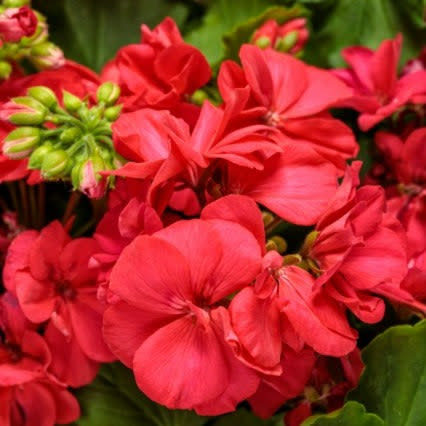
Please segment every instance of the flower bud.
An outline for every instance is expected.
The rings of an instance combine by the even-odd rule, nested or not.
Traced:
[[[104,116],[109,122],[113,122],[117,120],[119,117],[121,113],[122,107],[122,105],[115,105],[117,106],[112,106],[108,108],[104,111]]]
[[[30,59],[38,68],[43,69],[48,68],[52,68],[56,69],[64,65],[65,61],[64,55],[61,49],[54,44],[50,42],[42,42],[42,43],[34,45],[31,50],[31,55]]]
[[[10,63],[6,61],[0,61],[0,79],[8,79],[13,70],[12,67]]]
[[[6,9],[6,11],[0,15],[0,30],[1,38],[5,41],[14,43],[19,42],[21,38],[30,36],[35,33],[37,26],[37,18],[33,11],[27,6],[15,7]]]
[[[309,32],[306,26],[306,18],[297,18],[289,21],[279,27],[276,41],[275,42],[275,49],[280,51],[287,52],[294,55],[301,51],[306,43],[309,37]]]
[[[30,97],[17,97],[4,104],[0,112],[0,119],[7,120],[16,125],[39,125],[44,123],[47,112],[46,108],[38,101]]]
[[[50,88],[43,86],[35,86],[30,88],[27,92],[30,96],[38,101],[49,109],[51,109],[57,105],[58,101],[56,96],[54,92]]]
[[[27,157],[33,150],[37,146],[40,141],[40,130],[36,128],[30,127],[20,127],[10,132],[4,140],[3,145],[3,153],[8,157],[12,159],[21,159]]]
[[[107,180],[98,172],[105,170],[105,163],[99,155],[93,155],[84,163],[82,165],[79,171],[79,189],[90,198],[101,198],[105,193]]]
[[[263,49],[269,47],[282,52],[287,52],[294,55],[295,54],[302,50],[309,36],[309,32],[306,26],[306,18],[297,18],[280,25],[274,20],[268,20],[253,34],[251,42]]]
[[[288,32],[285,36],[278,38],[275,44],[275,49],[281,52],[289,52],[295,45],[297,43],[298,35],[297,31]]]
[[[40,146],[33,151],[29,159],[28,168],[31,169],[40,169],[44,160],[48,153],[52,151],[54,149],[51,143],[49,142],[45,142]]]
[[[191,101],[197,105],[201,105],[205,102],[204,101],[208,99],[208,95],[207,94],[204,90],[198,89],[193,93],[191,97]]]
[[[120,95],[120,88],[117,84],[110,82],[106,82],[99,86],[98,90],[97,91],[97,100],[100,104],[100,102],[104,102],[107,106],[110,106],[114,104],[119,99]]]
[[[61,177],[68,169],[70,164],[70,160],[68,155],[63,149],[59,149],[48,152],[44,159],[42,163],[41,171],[43,177],[48,179]]]
[[[275,43],[276,38],[278,30],[278,22],[272,19],[267,21],[258,29],[254,33],[252,37],[251,42],[256,45],[262,49],[269,47]]]
[[[79,128],[75,127],[71,127],[64,130],[59,137],[60,141],[66,144],[70,144],[76,141],[77,140],[82,136],[82,132]]]
[[[82,100],[76,96],[67,91],[63,90],[63,102],[66,109],[70,112],[76,112],[82,105]]]

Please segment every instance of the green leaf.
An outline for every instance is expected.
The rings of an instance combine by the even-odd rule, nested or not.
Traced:
[[[265,22],[270,19],[275,19],[280,24],[284,23],[290,20],[298,17],[308,15],[307,10],[297,5],[291,8],[279,7],[277,6],[269,8],[261,14],[255,17],[249,19],[243,23],[233,28],[233,30],[223,35],[223,39],[225,46],[225,51],[224,53],[226,58],[238,59],[238,53],[241,45],[249,41],[254,31],[258,28]]]
[[[216,65],[224,58],[225,52],[225,45],[222,38],[224,34],[230,32],[237,26],[243,23],[249,19],[255,17],[264,12],[266,8],[274,3],[273,0],[215,0],[212,4],[204,18],[201,26],[188,34],[186,41],[200,49],[207,59],[212,65]]]
[[[421,426],[426,425],[426,319],[413,326],[406,325],[393,327],[376,337],[363,351],[362,356],[366,366],[358,387],[348,395],[348,399],[358,401],[363,404],[369,412],[375,413],[383,419],[386,426]]]
[[[351,401],[346,403],[341,409],[328,414],[311,416],[302,423],[302,426],[385,426],[384,421],[374,414],[368,413],[362,405],[356,402]]]
[[[304,0],[308,7],[310,2],[314,11],[318,6],[318,12],[314,16],[314,30],[310,41],[305,49],[305,56],[310,62],[323,67],[336,67],[343,66],[344,62],[341,56],[341,50],[347,46],[356,45],[363,45],[376,49],[385,38],[393,38],[398,32],[402,32],[404,39],[404,45],[402,58],[404,62],[408,59],[417,55],[422,47],[426,38],[426,24],[423,18],[425,4],[424,0],[337,0],[333,2],[326,1],[325,5],[312,3],[312,0]],[[319,25],[315,25],[316,15],[320,15]],[[331,5],[326,12],[323,8]]]
[[[76,424],[79,426],[203,426],[209,418],[198,416],[191,411],[177,410],[170,410],[151,401],[140,391],[136,385],[131,371],[119,363],[105,364],[92,384],[79,390],[77,394],[82,410],[82,416]]]
[[[252,413],[243,408],[242,408],[228,415],[223,416],[214,423],[214,426],[278,426],[282,426],[283,422],[283,415],[278,415],[271,418],[267,420],[263,420],[259,418]]]
[[[143,22],[151,27],[156,25],[167,16],[173,17],[179,25],[187,16],[187,7],[179,2],[172,3],[167,0],[140,0],[63,0],[61,10],[57,7],[53,8],[42,4],[47,2],[39,0],[40,5],[35,4],[42,12],[46,11],[53,40],[63,49],[67,57],[90,67],[98,71],[110,59],[114,56],[119,48],[130,43],[136,43],[140,41],[140,27]]]

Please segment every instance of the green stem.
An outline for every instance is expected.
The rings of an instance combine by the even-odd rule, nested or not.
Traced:
[[[49,130],[44,130],[42,133],[44,139],[51,138],[49,137],[55,136],[61,133],[62,133],[63,130],[61,129],[47,129]]]

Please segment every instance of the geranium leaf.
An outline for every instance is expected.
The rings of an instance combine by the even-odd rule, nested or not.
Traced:
[[[35,4],[42,12],[47,11],[49,25],[53,40],[63,49],[67,57],[98,71],[108,60],[112,58],[120,47],[130,43],[136,43],[140,41],[140,27],[142,23],[152,26],[156,25],[167,16],[171,16],[181,25],[187,14],[187,7],[178,1],[173,3],[166,0],[156,0],[154,8],[151,0],[105,0],[101,1],[95,0],[62,0],[62,9],[49,7],[39,0],[40,4]],[[54,14],[54,18],[50,16],[49,12]]]
[[[302,423],[302,426],[375,426],[384,426],[384,421],[374,414],[367,413],[363,405],[353,401],[348,402],[340,409],[328,414],[311,416]]]
[[[426,394],[426,321],[422,321],[413,326],[405,325],[393,327],[376,337],[363,351],[362,356],[366,366],[358,387],[348,395],[348,399],[358,401],[363,404],[369,412],[375,413],[382,418],[387,426],[415,426],[426,425],[426,412],[425,408]]]
[[[104,364],[93,383],[79,390],[77,394],[82,410],[82,416],[77,423],[78,426],[196,426],[203,426],[209,418],[197,416],[194,412],[181,410],[170,410],[153,402],[148,398],[137,388],[131,371],[119,363]]]

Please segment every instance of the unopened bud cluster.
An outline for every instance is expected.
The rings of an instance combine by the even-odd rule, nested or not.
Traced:
[[[309,37],[309,32],[306,26],[307,22],[305,18],[295,18],[281,25],[280,25],[274,20],[268,20],[259,28],[255,32],[252,37],[252,42],[262,49],[269,48],[279,51],[299,56]]]
[[[19,64],[24,59],[33,64],[37,69],[54,68],[62,66],[65,61],[63,53],[56,45],[49,41],[48,30],[45,17],[41,14],[28,6],[29,0],[4,0],[0,6],[0,79],[7,79],[11,74],[15,64]]]
[[[62,108],[53,90],[43,86],[32,87],[27,92],[27,96],[14,98],[4,106],[0,114],[0,119],[6,119],[17,127],[3,141],[3,153],[11,159],[29,158],[29,168],[40,170],[44,180],[70,180],[73,186],[92,198],[98,198],[103,196],[108,186],[113,184],[112,177],[104,178],[101,172],[117,168],[121,164],[113,148],[111,123],[117,119],[121,111],[121,105],[115,105],[121,93],[117,85],[107,82],[99,87],[96,98],[97,103],[93,105],[68,92],[63,91]]]

